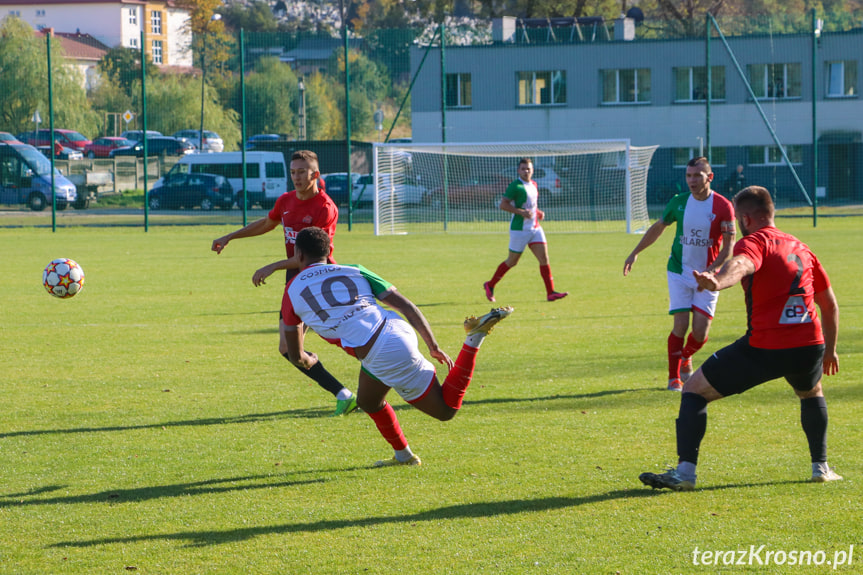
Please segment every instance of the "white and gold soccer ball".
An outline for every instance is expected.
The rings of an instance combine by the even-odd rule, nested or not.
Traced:
[[[43,284],[46,290],[52,295],[59,298],[70,298],[74,296],[83,289],[85,278],[83,270],[79,264],[73,260],[66,258],[59,258],[50,262],[43,272]]]

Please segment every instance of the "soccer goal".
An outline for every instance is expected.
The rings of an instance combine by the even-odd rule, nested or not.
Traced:
[[[369,200],[373,200],[375,233],[381,235],[429,232],[501,232],[510,216],[497,207],[508,184],[516,179],[519,160],[527,156],[533,160],[535,171],[533,178],[539,190],[539,208],[545,212],[543,227],[548,231],[574,232],[611,231],[642,232],[649,226],[646,192],[648,169],[657,146],[633,147],[628,140],[596,140],[588,141],[451,144],[374,144],[374,183]]]

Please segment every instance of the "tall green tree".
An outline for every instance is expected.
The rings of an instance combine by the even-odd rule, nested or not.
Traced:
[[[263,133],[297,134],[297,123],[296,112],[298,105],[298,78],[290,68],[275,57],[266,57],[259,60],[250,74],[246,77],[246,128],[249,135]],[[235,110],[240,108],[239,99],[235,97],[234,104]]]
[[[6,17],[0,25],[0,120],[7,131],[17,132],[33,129],[32,116],[38,110],[43,120],[42,128],[47,126],[49,109],[47,41],[45,37],[37,36],[29,25],[14,17]],[[88,136],[96,135],[99,117],[91,109],[80,72],[66,62],[59,40],[51,39],[52,78],[55,128],[75,129]]]

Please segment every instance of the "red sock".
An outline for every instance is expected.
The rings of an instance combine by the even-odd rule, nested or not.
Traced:
[[[390,443],[394,450],[401,450],[407,448],[408,444],[404,435],[401,429],[395,413],[391,405],[385,402],[385,407],[377,412],[368,414],[375,423],[379,431],[386,441]]]
[[[456,360],[453,368],[447,376],[442,386],[443,399],[446,404],[454,409],[460,409],[463,398],[469,385],[474,371],[478,349],[464,344]]]
[[[550,270],[550,266],[546,265],[540,265],[539,267],[540,273],[545,284],[546,290],[549,295],[554,292],[553,278]]]
[[[684,345],[684,338],[676,336],[672,333],[670,333],[667,341],[668,357],[669,379],[675,379],[680,377],[680,364],[682,352]]]
[[[691,332],[687,338],[685,347],[682,350],[682,357],[690,358],[699,350],[700,350],[707,341],[707,337],[702,341],[697,341],[693,336]]]
[[[506,260],[499,265],[494,274],[492,278],[488,283],[491,288],[494,288],[495,286],[503,277],[509,270],[511,268],[506,264]]]

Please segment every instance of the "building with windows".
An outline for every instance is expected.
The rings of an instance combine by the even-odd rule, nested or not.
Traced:
[[[100,61],[110,49],[89,34],[73,33],[58,33],[49,28],[43,28],[36,32],[40,37],[50,34],[59,42],[68,62],[80,72],[81,84],[84,89],[88,91],[95,88],[98,84],[100,77],[98,67]]]
[[[602,41],[570,41],[526,42],[499,34],[502,27],[497,24],[491,45],[445,46],[445,91],[441,93],[440,49],[435,46],[419,69],[426,47],[414,46],[411,51],[412,70],[421,89],[412,91],[412,136],[414,142],[442,142],[469,142],[555,141],[629,138],[634,145],[660,145],[652,163],[649,184],[651,201],[662,202],[684,186],[684,165],[689,158],[706,152],[708,82],[705,39],[634,40],[608,34]],[[860,67],[863,56],[863,29],[819,35],[813,72],[813,34],[734,37],[727,38],[733,57],[718,39],[711,41],[710,142],[717,191],[740,164],[749,183],[760,183],[782,195],[804,201],[754,101],[758,101],[807,190],[812,180],[813,137],[813,82],[816,89],[819,189],[826,199],[863,198],[863,102],[860,98]],[[441,113],[442,98],[446,103],[445,115]]]
[[[10,15],[20,18],[37,30],[53,28],[57,34],[65,33],[88,34],[106,46],[140,49],[141,30],[145,31],[146,44],[145,51],[150,54],[155,65],[192,67],[191,35],[188,10],[178,8],[172,0],[40,0],[28,2],[9,0],[0,0],[0,19]]]

